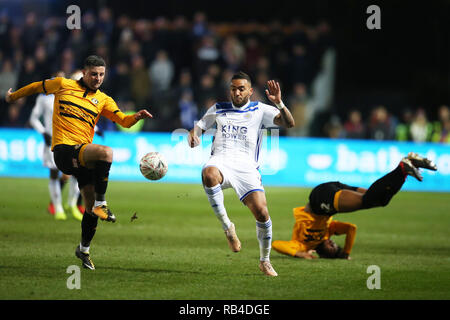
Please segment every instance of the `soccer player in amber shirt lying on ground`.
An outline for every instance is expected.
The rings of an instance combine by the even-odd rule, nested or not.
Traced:
[[[419,181],[423,180],[418,168],[424,168],[435,171],[437,170],[435,164],[427,158],[422,157],[415,153],[411,152],[403,158],[394,170],[377,180],[367,189],[349,186],[338,182],[329,182],[318,185],[310,192],[309,201],[304,207],[298,207],[293,209],[295,221],[292,238],[289,242],[278,240],[272,242],[272,248],[280,253],[300,258],[311,259],[316,258],[315,251],[321,258],[335,258],[350,259],[350,255],[356,235],[356,225],[332,220],[335,213],[352,212],[363,209],[373,208],[387,205],[395,194],[401,189],[408,175],[415,177]],[[339,247],[329,237],[342,234],[346,234],[344,249]]]

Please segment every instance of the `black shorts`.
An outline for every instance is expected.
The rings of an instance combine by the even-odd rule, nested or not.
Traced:
[[[324,215],[331,216],[337,213],[337,208],[335,208],[335,197],[337,192],[341,190],[346,189],[355,191],[358,187],[352,187],[341,183],[337,181],[320,184],[315,187],[311,192],[309,196],[309,202],[312,209],[313,213],[320,215]]]
[[[94,184],[94,170],[83,166],[80,160],[80,152],[82,153],[86,145],[69,145],[61,144],[57,145],[53,148],[53,154],[55,163],[58,169],[65,174],[75,176],[78,182],[79,190],[83,187],[88,184]]]

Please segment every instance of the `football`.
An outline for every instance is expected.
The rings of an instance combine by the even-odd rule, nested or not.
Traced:
[[[140,171],[144,177],[150,180],[159,180],[164,177],[168,170],[168,165],[166,160],[163,155],[158,152],[149,152],[142,157],[140,161]]]

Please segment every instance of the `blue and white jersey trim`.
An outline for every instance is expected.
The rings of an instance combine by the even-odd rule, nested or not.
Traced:
[[[246,196],[247,196],[251,193],[257,191],[265,192],[264,191],[263,189],[253,189],[249,191],[244,194],[240,199],[241,202]]]
[[[259,102],[257,101],[254,101],[250,102],[248,106],[246,106],[243,110],[234,108],[231,102],[224,102],[216,103],[216,114],[229,112],[242,113],[251,112],[259,109],[257,106]]]

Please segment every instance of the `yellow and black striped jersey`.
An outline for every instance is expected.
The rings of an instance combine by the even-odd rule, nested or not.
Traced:
[[[55,145],[62,144],[72,145],[92,143],[94,135],[94,128],[100,117],[103,116],[123,126],[128,128],[135,124],[137,121],[133,115],[125,115],[119,108],[113,99],[99,90],[93,91],[85,86],[82,79],[78,80],[73,80],[60,77],[54,78],[32,83],[12,93],[11,98],[13,100],[36,93],[55,94],[52,125],[52,150]]]
[[[296,240],[304,244],[307,248],[307,250],[315,248],[318,244],[330,237],[328,232],[330,224],[332,220],[332,216],[317,215],[310,213],[306,212],[304,207],[293,208],[293,212],[295,220],[295,224],[293,230],[292,236],[292,240]]]
[[[292,236],[292,240],[301,243],[304,247],[302,251],[307,251],[316,247],[320,243],[334,235],[346,234],[347,235],[345,243],[344,252],[349,254],[352,248],[356,234],[356,226],[350,223],[337,221],[333,220],[332,216],[318,215],[311,213],[305,211],[305,207],[298,207],[293,209],[293,212],[295,220]]]

